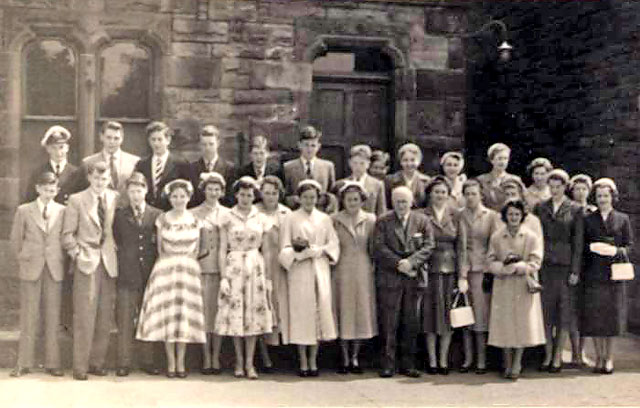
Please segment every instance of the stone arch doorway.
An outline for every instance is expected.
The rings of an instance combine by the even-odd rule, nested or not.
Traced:
[[[323,133],[323,155],[333,161],[336,165],[337,177],[345,177],[349,172],[347,164],[350,145],[365,143],[375,148],[387,150],[393,145],[393,110],[391,81],[393,64],[390,58],[378,49],[367,47],[332,47],[322,56],[315,59],[313,63],[313,86],[310,102],[310,112],[309,123],[321,129]]]

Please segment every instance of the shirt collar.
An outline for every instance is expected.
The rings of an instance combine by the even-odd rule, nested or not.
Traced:
[[[144,213],[146,205],[146,203],[144,200],[139,206],[141,212]],[[132,203],[131,207],[134,212],[135,215],[135,206]]]
[[[219,155],[217,155],[210,159],[208,159],[204,157],[202,158],[205,165],[205,167],[209,168],[209,164],[211,164],[211,168],[215,167],[219,158]]]
[[[37,205],[39,209],[40,213],[44,213],[43,212],[45,205],[43,201],[39,196],[36,200]],[[51,201],[47,204],[50,205],[52,201]]]
[[[117,162],[118,161],[120,160],[121,153],[121,149],[118,149],[117,151],[112,154],[109,153],[105,150],[102,151],[102,153],[103,157],[108,164],[111,159],[111,156],[113,156]]]
[[[305,159],[307,158],[301,157],[302,162],[305,167],[309,164],[310,164],[313,169],[316,159],[316,157],[314,157],[310,160]]]
[[[59,172],[61,173],[65,168],[67,164],[67,160],[65,158],[58,163],[55,162],[51,160],[50,161],[51,168],[55,170],[56,166],[59,166]]]
[[[356,179],[354,175],[352,174],[351,178],[352,180],[357,182],[363,185],[365,184],[365,181],[367,177],[367,173],[365,172],[360,178]]]
[[[159,157],[164,164],[167,160],[169,155],[169,150],[166,150],[164,154],[159,156],[155,154],[153,154],[153,160],[155,164],[156,159]]]

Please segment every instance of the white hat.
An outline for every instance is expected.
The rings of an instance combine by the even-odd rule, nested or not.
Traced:
[[[450,151],[443,154],[440,160],[440,165],[443,166],[445,162],[448,158],[454,158],[460,161],[461,163],[461,168],[463,168],[465,162],[463,154],[460,152],[454,151]]]
[[[49,128],[45,133],[41,141],[41,146],[45,147],[52,144],[59,143],[67,143],[71,137],[71,133],[67,129],[62,126],[54,125]]]
[[[601,178],[599,179],[593,183],[593,187],[594,191],[597,187],[606,186],[612,189],[613,194],[617,194],[618,190],[616,185],[612,178]]]
[[[506,144],[502,143],[494,143],[488,148],[487,153],[487,157],[490,159],[497,153],[501,151],[505,151],[509,152],[512,150]]]
[[[201,190],[209,183],[217,183],[221,185],[223,189],[227,186],[224,177],[220,173],[216,172],[205,172],[200,174],[200,178],[198,186]]]

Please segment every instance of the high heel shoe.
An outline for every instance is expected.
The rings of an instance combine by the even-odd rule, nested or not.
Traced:
[[[254,367],[247,367],[246,371],[247,375],[247,378],[251,380],[255,380],[258,379],[258,375]]]
[[[245,373],[243,368],[241,367],[236,367],[234,370],[234,377],[237,378],[241,378],[245,376]]]
[[[613,360],[607,360],[605,363],[604,367],[602,369],[602,374],[609,375],[613,374],[614,372]]]
[[[426,369],[425,370],[426,373],[430,375],[437,375],[439,370],[437,366],[435,367],[428,365]]]

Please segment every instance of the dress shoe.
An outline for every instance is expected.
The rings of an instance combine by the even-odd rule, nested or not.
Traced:
[[[557,374],[561,372],[562,370],[562,366],[557,366],[559,367],[554,366],[550,366],[550,367],[548,372],[553,374]]]
[[[449,367],[441,367],[438,369],[438,373],[441,375],[449,375],[450,369],[449,371]]]
[[[519,378],[520,374],[519,373],[515,373],[511,372],[507,377],[507,379],[514,381],[517,381]]]
[[[464,365],[460,367],[458,371],[461,373],[468,373],[470,370],[470,365]]]
[[[213,373],[213,369],[210,367],[206,368],[202,368],[201,370],[201,374],[204,375],[212,375]]]
[[[270,374],[275,372],[275,370],[274,366],[263,366],[260,370],[261,372],[266,374]]]
[[[298,376],[304,378],[309,377],[309,370],[307,369],[299,369],[298,372]]]
[[[403,369],[401,372],[402,375],[412,378],[417,378],[421,376],[421,374],[418,370],[411,368],[413,369]]]
[[[247,373],[247,378],[251,380],[256,380],[258,379],[258,375],[256,371],[255,367],[248,367],[246,371]]]
[[[121,367],[116,370],[116,376],[120,377],[124,377],[129,375],[130,373],[130,369],[127,367]]]
[[[62,369],[58,368],[48,368],[44,370],[46,371],[45,372],[55,377],[60,377],[64,376],[64,373]]]
[[[349,371],[353,374],[359,375],[364,373],[363,369],[358,365],[354,365],[352,364],[349,369]]]
[[[319,371],[316,367],[316,369],[309,369],[308,374],[309,377],[318,377],[319,375]]]
[[[176,372],[174,371],[167,371],[166,373],[166,377],[171,379],[176,377]]]
[[[542,363],[538,368],[538,371],[541,372],[548,372],[551,366],[550,364],[546,364]]]
[[[94,367],[90,367],[88,373],[97,376],[106,376],[108,375],[108,371],[106,369],[102,368]]]
[[[158,375],[161,373],[160,369],[153,367],[147,367],[143,369],[144,372],[149,375]]]
[[[606,362],[605,361],[605,365],[602,369],[602,374],[609,375],[613,374],[614,370],[613,362],[614,361],[610,360]]]
[[[83,381],[89,380],[88,379],[88,377],[86,373],[82,372],[75,372],[74,370],[73,375],[74,380]]]
[[[188,374],[186,371],[176,371],[176,377],[182,379],[183,379],[187,378]]]
[[[212,370],[211,374],[214,375],[220,375],[222,373],[222,369],[220,368],[214,368],[210,369]]]
[[[380,371],[379,376],[382,378],[390,378],[394,376],[394,370],[389,368],[385,368]]]
[[[345,365],[342,365],[338,368],[337,373],[343,375],[350,373],[349,372],[349,367]]]
[[[20,377],[22,376],[30,373],[30,369],[25,367],[17,366],[11,371],[10,376],[13,377]]]
[[[438,374],[438,367],[427,366],[427,367],[425,370],[426,373],[430,375],[434,375]]]
[[[236,367],[234,371],[234,377],[237,378],[241,378],[245,376],[245,373],[243,368],[241,367]]]
[[[486,368],[479,368],[479,367],[475,369],[475,374],[478,375],[483,375],[487,373],[487,372]]]

